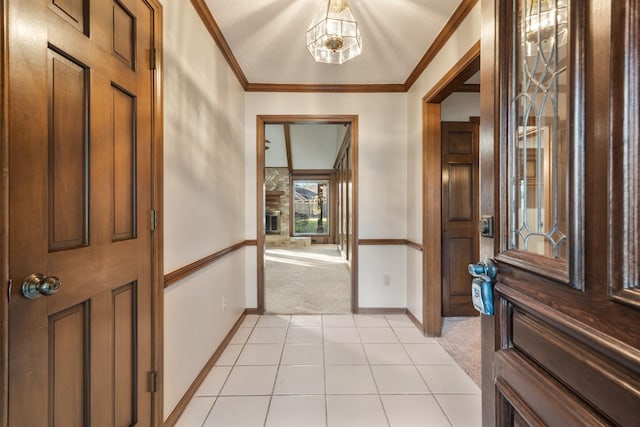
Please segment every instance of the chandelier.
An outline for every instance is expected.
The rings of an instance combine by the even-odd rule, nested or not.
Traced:
[[[359,55],[362,51],[362,43],[359,26],[347,0],[324,0],[318,9],[306,33],[306,44],[308,50],[317,62],[333,64],[342,64]]]
[[[562,46],[567,43],[568,29],[568,9],[567,0],[527,0],[526,8],[524,17],[525,33],[525,37],[527,56],[534,56],[539,49],[542,53],[547,53],[554,49]]]

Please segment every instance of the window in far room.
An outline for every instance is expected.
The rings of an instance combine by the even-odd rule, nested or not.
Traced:
[[[293,234],[297,236],[304,235],[329,235],[330,231],[329,216],[329,193],[330,183],[328,179],[322,180],[306,180],[293,180],[293,203],[294,225]]]

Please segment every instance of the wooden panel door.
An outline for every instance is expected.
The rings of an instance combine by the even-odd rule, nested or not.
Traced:
[[[471,282],[466,267],[478,259],[478,235],[477,231],[478,217],[478,155],[479,145],[477,124],[465,122],[443,122],[441,126],[442,154],[442,316],[477,316],[471,301]]]
[[[498,0],[482,2],[483,33],[481,81],[481,215],[496,215],[496,239],[481,237],[481,259],[495,258],[498,272],[494,287],[495,316],[482,316],[483,426],[628,426],[637,425],[640,412],[640,233],[639,209],[640,149],[640,0],[544,1]]]
[[[151,212],[153,82],[151,56],[155,20],[154,7],[143,0],[9,0],[9,57],[10,275],[13,285],[9,314],[9,424],[13,426],[147,426],[152,424],[152,396],[149,381],[152,365],[153,312]],[[33,273],[59,278],[62,284],[57,293],[31,300],[21,294],[23,279]]]

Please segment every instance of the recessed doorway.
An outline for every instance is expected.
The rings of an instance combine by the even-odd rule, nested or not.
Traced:
[[[443,266],[443,258],[449,255],[442,250],[456,254],[456,249],[443,246],[443,240],[454,236],[447,236],[443,229],[449,225],[443,220],[442,203],[443,182],[448,180],[448,174],[443,177],[443,152],[441,114],[443,101],[458,90],[473,91],[479,90],[479,85],[466,83],[478,73],[480,62],[480,42],[473,46],[431,90],[423,98],[423,186],[424,190],[423,197],[423,316],[425,334],[432,336],[440,336],[443,322],[443,290],[449,292],[449,296],[464,293],[455,286],[443,286],[443,282],[450,281],[451,271],[459,272],[458,283],[470,284],[465,268],[460,272],[460,266],[465,262],[458,260]],[[474,249],[475,242],[467,245],[467,249]],[[457,196],[468,194],[464,190]],[[470,291],[467,298],[471,305]],[[472,205],[471,212],[475,211]]]
[[[357,211],[357,116],[257,116],[257,152],[258,308],[259,313],[296,314],[349,313],[357,311],[357,244]]]

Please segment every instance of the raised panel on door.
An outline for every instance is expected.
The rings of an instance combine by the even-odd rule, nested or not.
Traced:
[[[445,148],[449,154],[473,154],[474,148],[473,140],[474,136],[473,128],[470,128],[465,125],[464,126],[452,125],[444,123],[447,134],[447,136]]]
[[[9,0],[10,97],[10,275],[14,283],[10,313],[9,356],[9,424],[19,426],[152,426],[153,394],[147,378],[153,369],[153,323],[152,242],[149,215],[151,209],[153,88],[150,52],[153,46],[154,7],[145,0],[55,0],[49,3],[36,0]],[[62,285],[57,292],[30,301],[20,293],[23,278],[32,273],[59,277]],[[29,38],[23,38],[19,28],[33,28]]]
[[[82,426],[90,424],[88,409],[87,392],[90,386],[90,372],[89,356],[90,352],[89,333],[89,303],[85,302],[49,316],[49,323],[48,327],[49,335],[49,395],[53,397],[49,410],[49,426]]]
[[[449,222],[456,221],[472,221],[474,216],[473,211],[474,204],[473,199],[474,194],[473,189],[474,180],[473,179],[473,163],[449,163],[448,168],[448,213],[447,218]]]
[[[49,48],[48,52],[48,127],[48,170],[49,250],[54,251],[80,247],[88,244],[88,229],[89,225],[88,214],[88,145],[89,77],[88,69],[63,53]]]
[[[112,31],[113,43],[113,54],[130,68],[135,69],[136,47],[136,21],[135,17],[127,8],[124,4],[117,0],[113,2],[113,27]]]
[[[112,240],[116,241],[134,238],[136,234],[136,183],[135,179],[136,169],[136,97],[113,84],[111,88],[113,104],[113,139],[112,143],[113,173],[113,225]]]
[[[137,374],[137,360],[138,356],[137,347],[137,294],[137,283],[132,283],[112,291],[113,305],[113,311],[114,375],[114,383],[113,394],[115,401],[115,425],[135,425],[138,417]]]
[[[49,0],[49,8],[59,16],[67,21],[75,29],[85,34],[89,34],[89,22],[90,0]]]
[[[444,266],[443,273],[443,316],[475,315],[470,296],[470,284],[467,266],[474,262],[477,252],[474,248],[475,243],[473,238],[448,238],[443,247],[443,262]]]

